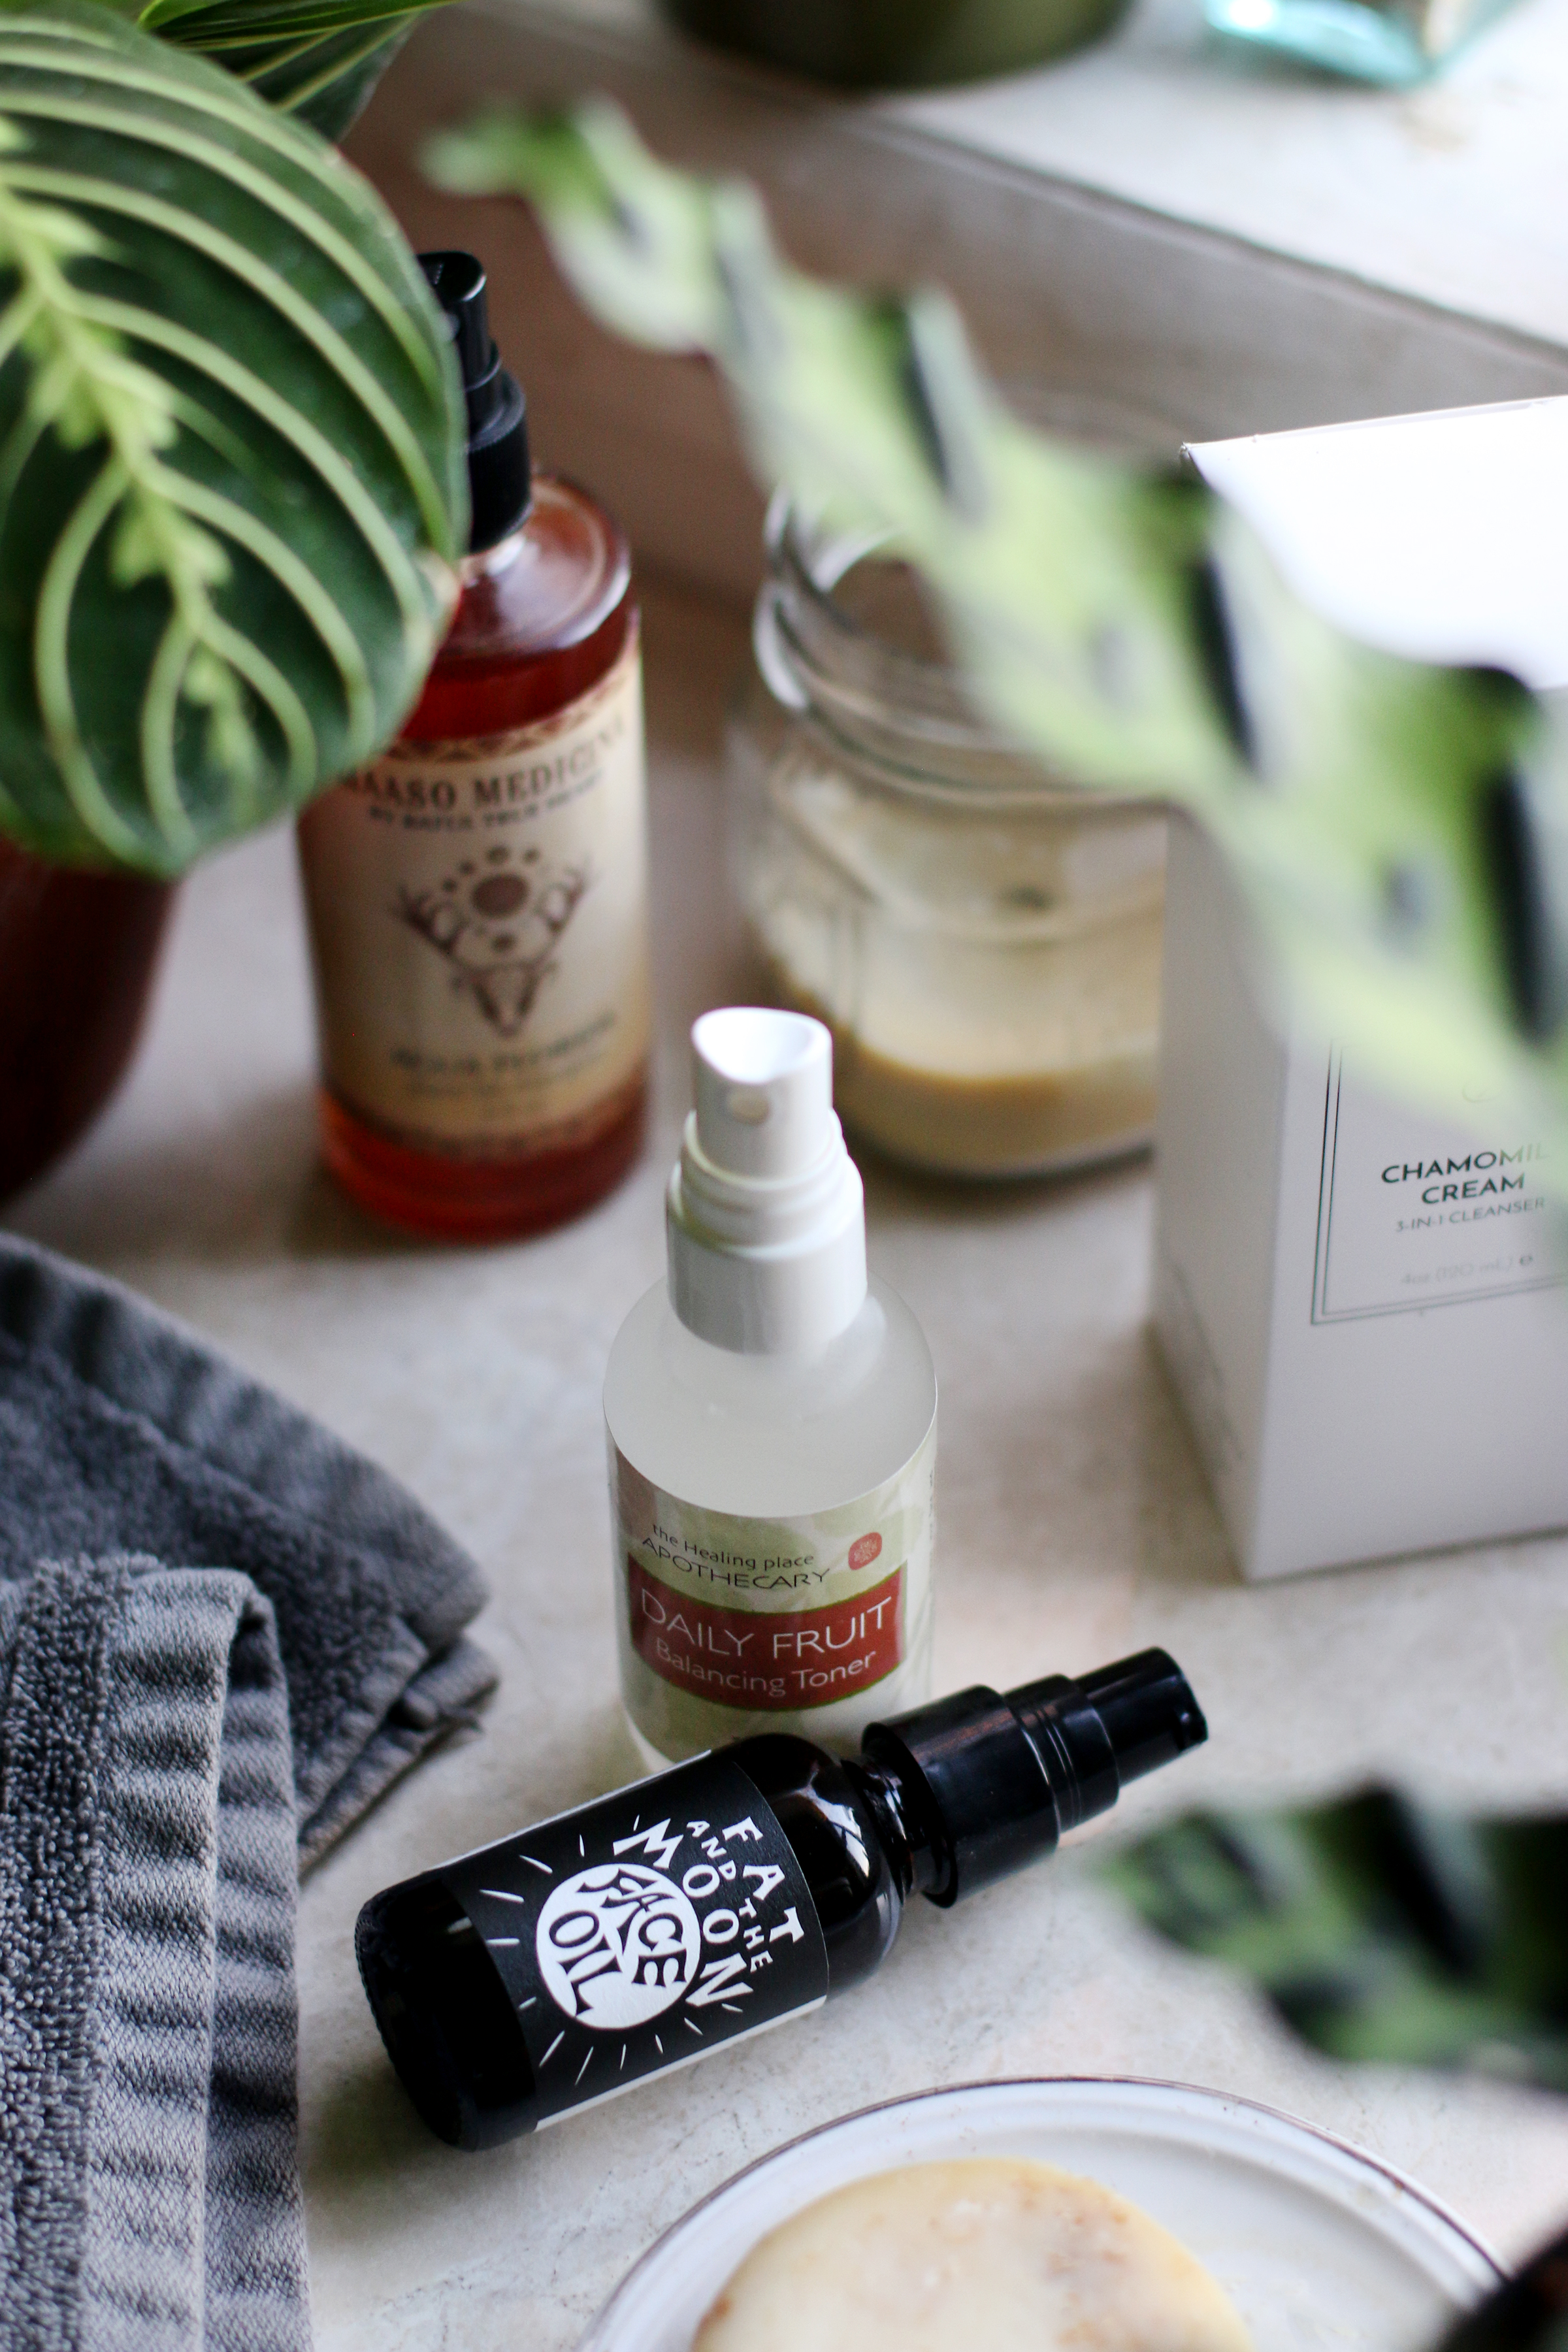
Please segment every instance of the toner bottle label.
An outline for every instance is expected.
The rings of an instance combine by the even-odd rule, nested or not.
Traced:
[[[701,1508],[656,1487],[610,1443],[623,1688],[633,1722],[659,1755],[680,1756],[759,1730],[798,1729],[811,1738],[855,1746],[867,1722],[921,1703],[930,1695],[935,1420],[918,1451],[896,1476],[847,1504],[811,1516],[760,1519]]]
[[[704,1757],[457,1861],[440,1874],[481,1937],[517,2009],[537,2086],[541,2126],[819,2005],[828,1992],[826,1948],[802,1869],[776,1819],[743,1770],[723,1758]]]

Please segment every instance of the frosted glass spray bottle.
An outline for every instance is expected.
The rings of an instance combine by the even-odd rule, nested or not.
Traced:
[[[735,1006],[704,1014],[692,1028],[696,1101],[667,1194],[668,1276],[627,1316],[611,1352],[605,1391],[623,1696],[639,1750],[653,1767],[759,1729],[797,1731],[831,1748],[852,1752],[866,1724],[930,1697],[936,1382],[929,1348],[910,1308],[866,1269],[863,1189],[832,1108],[831,1038],[822,1024],[798,1013]]]

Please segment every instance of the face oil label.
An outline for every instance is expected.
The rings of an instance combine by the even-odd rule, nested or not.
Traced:
[[[801,1867],[777,1820],[743,1771],[722,1757],[705,1757],[531,1829],[508,1844],[451,1864],[440,1874],[483,1940],[518,2012],[541,2100],[540,2126],[818,2005],[828,1991],[826,1944]]]

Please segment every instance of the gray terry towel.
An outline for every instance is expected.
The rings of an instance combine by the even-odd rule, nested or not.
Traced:
[[[0,1235],[0,1579],[27,1576],[40,1559],[136,1552],[174,1567],[219,1567],[245,1573],[273,1605],[289,1692],[301,1864],[308,1867],[434,1740],[462,1721],[495,1684],[490,1662],[461,1634],[488,1595],[475,1565],[390,1477],[120,1286],[11,1236]]]
[[[0,1592],[0,1670],[5,1677],[0,1847],[0,2342],[20,2352],[304,2352],[309,2344],[304,2234],[295,2146],[294,1828],[287,1700],[272,1610],[244,1576],[123,1559],[46,1567]]]
[[[486,1596],[473,1565],[387,1476],[115,1286],[0,1235],[0,2348],[19,2352],[303,2352],[310,2342],[303,2230],[296,2156],[294,1905],[296,1874],[494,1685],[491,1667],[460,1632]]]

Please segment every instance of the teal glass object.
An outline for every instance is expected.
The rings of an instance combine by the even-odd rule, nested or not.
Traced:
[[[700,39],[818,81],[847,88],[916,88],[967,81],[1034,65],[1099,38],[1124,15],[1129,0],[661,0],[668,18]]]
[[[1390,87],[1412,87],[1427,79],[1510,5],[1511,0],[1205,0],[1205,21],[1217,33],[1344,77]]]

